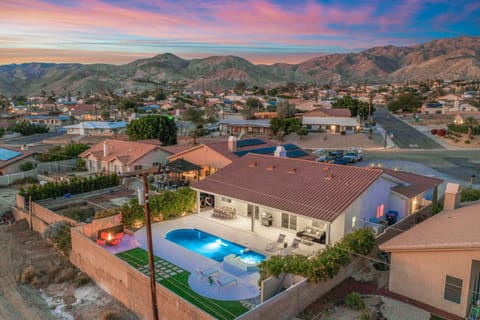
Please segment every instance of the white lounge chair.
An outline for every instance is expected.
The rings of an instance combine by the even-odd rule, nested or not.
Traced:
[[[216,282],[219,287],[224,287],[230,284],[237,284],[237,279],[233,277],[229,276],[225,276],[220,278],[215,279]]]
[[[208,267],[210,268],[203,269],[203,270],[199,268],[195,268],[196,272],[202,276],[203,277],[207,277],[212,276],[219,273],[220,272],[216,269],[212,267]]]
[[[266,249],[267,251],[271,251],[278,248],[284,243],[286,236],[285,234],[279,234],[279,235],[276,241],[271,243],[267,244]]]

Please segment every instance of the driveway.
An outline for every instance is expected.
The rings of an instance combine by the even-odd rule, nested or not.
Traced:
[[[386,107],[379,107],[373,115],[376,122],[380,124],[383,128],[387,130],[388,134],[391,135],[393,141],[399,148],[406,149],[443,149],[445,148],[424,134],[402,121],[391,115]]]

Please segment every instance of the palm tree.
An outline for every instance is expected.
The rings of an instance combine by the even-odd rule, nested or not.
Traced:
[[[464,123],[467,127],[468,128],[468,132],[467,134],[470,140],[471,139],[473,138],[473,128],[478,125],[478,121],[474,118],[473,117],[470,117],[466,118]]]

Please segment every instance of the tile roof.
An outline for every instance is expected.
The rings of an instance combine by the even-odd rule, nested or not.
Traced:
[[[214,174],[192,185],[194,189],[226,196],[322,220],[327,221],[333,221],[375,181],[382,175],[382,171],[374,169],[321,163],[299,159],[282,158],[264,155],[248,154]]]
[[[123,163],[128,165],[132,163],[158,148],[158,146],[153,144],[141,143],[134,141],[128,141],[114,140],[108,139],[103,142],[101,142],[93,146],[78,156],[83,158],[88,157],[91,153],[97,160],[110,162],[116,159]],[[107,143],[108,153],[105,158],[103,154],[104,143]]]
[[[462,249],[480,248],[480,221],[479,217],[480,209],[480,202],[462,207],[455,210],[448,210],[441,212],[386,242],[380,246],[380,250],[391,251],[398,251],[402,250],[407,251],[424,250],[443,249],[447,250],[456,249]]]
[[[411,198],[421,193],[431,189],[436,185],[440,185],[443,181],[443,180],[436,178],[429,177],[415,174],[401,171],[396,171],[388,169],[378,169],[383,171],[386,174],[395,178],[403,181],[408,184],[403,185],[399,185],[391,189],[393,191],[405,196],[406,197]]]
[[[329,109],[325,108],[320,108],[303,114],[303,117],[351,117],[351,113],[349,109],[345,108],[333,108]]]

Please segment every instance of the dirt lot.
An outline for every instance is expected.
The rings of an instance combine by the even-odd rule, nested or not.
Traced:
[[[91,282],[86,275],[80,272],[64,257],[58,255],[55,249],[37,233],[29,230],[26,221],[21,221],[11,225],[0,225],[0,320],[16,319],[122,319],[129,320],[138,319],[121,304]]]

